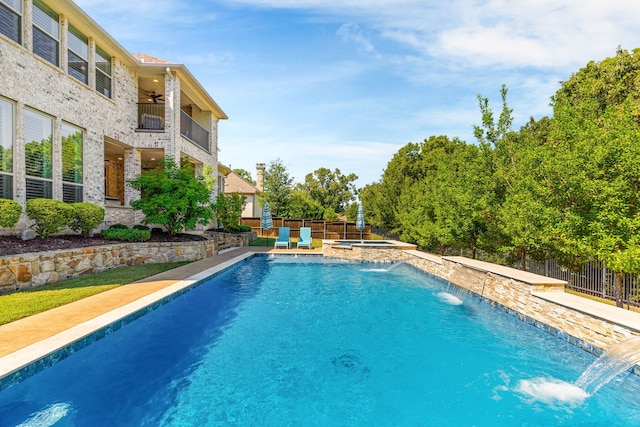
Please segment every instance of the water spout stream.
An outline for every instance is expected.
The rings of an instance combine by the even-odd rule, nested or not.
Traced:
[[[640,336],[615,345],[604,353],[586,369],[574,384],[586,391],[589,395],[593,395],[599,389],[621,373],[640,363]]]

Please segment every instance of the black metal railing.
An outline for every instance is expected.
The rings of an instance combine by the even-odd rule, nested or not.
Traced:
[[[185,112],[181,110],[181,116],[180,131],[181,135],[188,139],[208,152],[210,152],[209,143],[209,132],[193,119]]]
[[[138,130],[165,130],[165,103],[138,103]]]

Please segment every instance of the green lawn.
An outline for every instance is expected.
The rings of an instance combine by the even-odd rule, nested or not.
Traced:
[[[0,296],[0,325],[5,324],[26,317],[118,287],[189,263],[189,261],[183,262],[144,264],[113,269],[99,273],[71,279],[29,290]]]

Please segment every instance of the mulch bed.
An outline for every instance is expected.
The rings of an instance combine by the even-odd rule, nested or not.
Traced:
[[[118,243],[123,243],[120,241],[106,240],[100,236],[90,237],[85,237],[78,235],[60,235],[56,236],[51,236],[43,239],[38,237],[30,240],[23,240],[19,237],[15,236],[0,236],[0,256],[37,252],[70,249]],[[198,241],[207,240],[203,237],[189,234],[177,234],[172,236],[167,233],[157,232],[153,232],[149,241],[162,242],[181,242]]]

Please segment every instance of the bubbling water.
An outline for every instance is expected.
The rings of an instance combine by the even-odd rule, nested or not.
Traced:
[[[458,305],[462,305],[463,301],[459,298],[447,292],[440,292],[435,295],[439,298],[439,299],[448,304],[456,306]]]
[[[532,403],[537,401],[545,403],[551,406],[555,406],[559,404],[567,404],[573,407],[580,405],[589,396],[585,390],[575,385],[553,378],[534,378],[527,380],[520,380],[515,387],[514,391],[522,395],[526,401]]]

